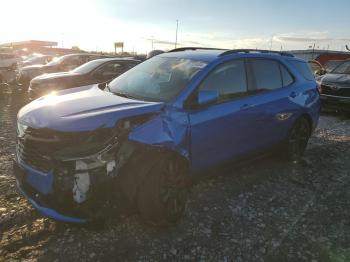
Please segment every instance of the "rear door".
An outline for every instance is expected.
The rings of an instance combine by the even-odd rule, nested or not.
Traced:
[[[298,95],[294,90],[294,78],[285,66],[277,60],[256,58],[247,59],[250,74],[252,75],[253,83],[250,87],[249,91],[253,106],[249,110],[250,114],[255,116],[258,139],[256,141],[256,148],[261,150],[269,147],[283,140],[286,136],[291,124],[293,113],[298,109],[296,104],[290,101]]]

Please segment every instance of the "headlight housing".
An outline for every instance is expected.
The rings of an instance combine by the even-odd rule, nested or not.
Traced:
[[[17,122],[17,131],[18,137],[23,137],[28,127],[28,126],[23,124],[19,122]]]

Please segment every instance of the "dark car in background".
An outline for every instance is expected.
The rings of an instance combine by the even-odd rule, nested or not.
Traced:
[[[18,55],[11,53],[0,53],[0,69],[14,69],[17,67],[17,63],[21,61],[21,59]]]
[[[105,58],[107,56],[92,54],[78,53],[80,54],[71,54],[62,56],[44,65],[34,65],[22,67],[18,72],[17,79],[18,83],[26,85],[30,82],[33,78],[42,74],[49,73],[69,71],[89,61],[101,58]]]
[[[322,106],[326,109],[334,109],[343,112],[350,113],[350,60],[346,60],[335,68],[334,70],[319,78],[317,80],[320,86]]]
[[[139,63],[141,62],[138,60],[127,58],[105,58],[91,61],[80,66],[69,72],[63,72],[40,75],[31,80],[30,85],[28,90],[29,96],[32,99],[45,95],[52,91],[67,89],[82,86],[106,82],[108,82],[125,72]]]
[[[37,55],[30,57],[19,63],[19,67],[21,67],[33,65],[42,65],[46,64],[50,62],[54,59],[55,56],[51,55]]]

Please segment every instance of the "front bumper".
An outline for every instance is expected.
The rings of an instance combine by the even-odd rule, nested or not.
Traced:
[[[64,222],[79,223],[86,223],[90,219],[79,217],[69,216],[61,213],[50,207],[48,202],[51,197],[48,188],[52,187],[52,174],[45,174],[38,171],[28,166],[23,163],[19,163],[15,160],[13,165],[14,169],[14,174],[16,178],[18,188],[22,195],[30,202],[33,207],[39,211],[43,215],[56,220]]]
[[[343,111],[350,112],[350,97],[346,97],[329,95],[321,94],[320,96],[322,107],[328,109],[340,110]]]

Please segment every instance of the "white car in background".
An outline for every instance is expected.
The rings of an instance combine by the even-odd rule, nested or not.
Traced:
[[[17,64],[17,63],[21,61],[21,58],[18,56],[14,54],[8,53],[0,53],[0,69],[15,68],[16,68]]]

